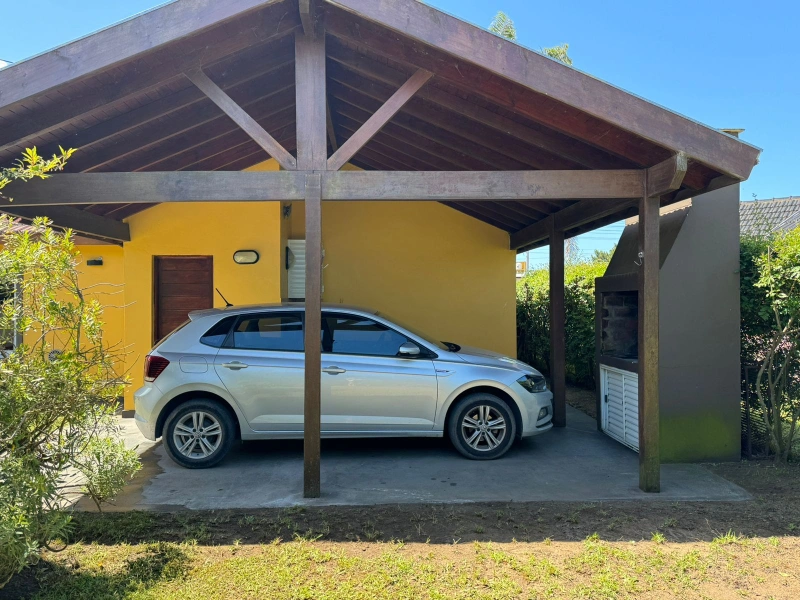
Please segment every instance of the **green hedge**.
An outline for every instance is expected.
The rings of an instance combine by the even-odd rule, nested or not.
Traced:
[[[566,353],[566,375],[569,382],[584,386],[594,386],[595,368],[595,309],[594,290],[595,278],[603,276],[608,265],[604,260],[567,265],[565,269]],[[550,372],[549,307],[549,271],[544,267],[532,271],[517,283],[517,340],[518,358],[546,373]]]

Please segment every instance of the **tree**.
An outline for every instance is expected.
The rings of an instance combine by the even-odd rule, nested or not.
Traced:
[[[103,341],[102,305],[80,283],[79,256],[70,231],[56,232],[47,219],[36,218],[31,230],[20,231],[12,217],[0,215],[0,445],[0,588],[23,567],[37,560],[41,548],[67,537],[71,520],[61,480],[67,471],[83,473],[87,480],[86,488],[95,501],[110,499],[140,466],[134,452],[115,439],[117,430],[112,417],[125,380],[118,372],[122,359],[121,350],[107,347]],[[3,170],[2,186],[15,179],[28,180],[62,168],[70,150],[51,161],[44,161],[31,149],[15,168]]]
[[[613,244],[615,245],[609,250],[605,250],[595,249],[592,254],[591,258],[591,262],[610,263],[612,257],[617,247],[617,244]]]
[[[517,41],[517,33],[515,25],[511,18],[507,14],[502,11],[498,11],[489,26],[489,31],[512,41]],[[568,54],[569,45],[565,43],[561,45],[547,48],[542,48],[541,52],[546,55],[567,65],[572,66],[573,63]]]
[[[776,233],[756,261],[759,276],[755,286],[766,291],[766,302],[759,308],[763,319],[771,318],[773,328],[765,335],[758,336],[760,351],[757,356],[760,364],[755,385],[756,393],[768,431],[771,449],[774,453],[776,462],[787,462],[790,457],[800,415],[800,226],[792,231]]]
[[[499,10],[489,26],[489,31],[510,40],[515,41],[517,38],[516,28],[513,22],[508,15]]]
[[[15,166],[0,168],[0,191],[14,180],[28,181],[36,177],[46,179],[50,173],[62,170],[68,160],[76,150],[72,149],[65,150],[59,146],[60,154],[55,154],[49,159],[45,159],[39,155],[35,147],[24,151],[21,159],[17,160]],[[0,192],[0,197],[4,196]]]

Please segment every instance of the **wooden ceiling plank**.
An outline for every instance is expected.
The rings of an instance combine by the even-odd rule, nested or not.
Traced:
[[[537,124],[535,128],[506,117],[444,90],[432,84],[417,92],[420,98],[457,113],[478,123],[485,125],[532,146],[574,162],[587,168],[603,169],[626,168],[637,166],[633,162],[602,151],[577,139],[560,133]],[[357,51],[345,46],[333,36],[329,42],[329,58],[372,80],[393,86],[404,75],[401,71],[374,60]]]
[[[299,24],[292,18],[277,20],[277,6],[261,15],[266,27],[237,27],[229,31],[222,26],[219,39],[199,40],[194,48],[192,40],[184,40],[179,48],[164,47],[135,60],[130,66],[119,64],[112,81],[100,86],[83,86],[72,92],[68,100],[54,105],[30,118],[25,118],[4,126],[0,132],[0,150],[21,144],[34,137],[57,129],[106,106],[150,89],[154,89],[178,78],[185,70],[203,65],[207,66],[243,49],[272,40],[277,40],[293,31]],[[74,48],[68,45],[68,54],[61,48],[9,67],[0,71],[0,108],[23,100],[27,102],[49,89],[75,79],[74,74],[99,75],[85,68],[87,64],[101,64],[94,60],[96,54],[113,54],[113,49],[119,46],[115,39],[110,50],[94,47],[109,29],[84,39],[91,47]],[[159,39],[162,32],[172,30],[179,25],[159,25],[150,30],[139,30],[139,40],[133,47],[142,47],[143,40],[152,48],[151,39]],[[211,15],[221,15],[232,12],[216,5],[229,4],[201,0],[214,6],[204,10]],[[236,6],[265,4],[264,0],[234,0],[231,8]],[[197,11],[190,17],[185,17],[188,23],[206,22],[206,18],[199,19]],[[193,4],[179,2],[174,4],[190,8]],[[33,66],[42,63],[42,59],[46,59],[41,71]]]
[[[474,210],[474,208],[470,205],[465,205],[447,201],[443,201],[442,204],[449,207],[470,217],[490,225],[508,233],[516,229],[504,223]]]
[[[187,145],[185,148],[181,148],[176,144],[171,152],[167,155],[155,155],[151,161],[136,168],[132,171],[164,171],[183,170],[193,164],[212,156],[220,155],[248,140],[253,140],[244,132],[237,129],[232,131]],[[277,140],[295,135],[294,126],[295,118],[293,105],[271,115],[268,121],[258,119],[275,134]]]
[[[295,170],[297,166],[297,161],[288,151],[279,144],[277,140],[215,83],[199,68],[186,73],[187,78],[207,96],[230,118],[238,125],[260,146],[286,170]]]
[[[660,107],[608,84],[453,17],[416,0],[393,0],[389,2],[376,2],[372,0],[327,0],[332,4],[423,43],[497,74],[503,78],[545,95],[675,152],[684,151],[694,158],[740,180],[747,179],[759,156],[760,150],[723,133]]]
[[[382,131],[380,135],[385,135],[420,151],[434,152],[464,170],[491,170],[494,165],[482,161],[459,150],[443,145],[436,141],[412,130],[390,122]],[[369,113],[359,108],[334,98],[337,102],[335,111],[338,118],[360,124],[367,118]]]
[[[512,231],[525,226],[526,222],[520,220],[511,213],[502,209],[494,207],[490,202],[471,202],[467,203],[455,202],[449,204],[461,207],[466,207],[475,212],[504,225]]]
[[[638,200],[626,199],[607,200],[600,202],[578,202],[548,217],[512,234],[510,240],[510,246],[512,250],[524,251],[531,248],[531,246],[544,241],[548,238],[551,226],[561,231],[566,231],[614,214],[638,204]]]
[[[416,157],[430,167],[424,170],[443,170],[456,171],[461,170],[459,165],[448,160],[440,154],[435,154],[408,144],[394,137],[379,132],[370,143],[372,145],[377,145],[383,148],[388,152],[392,152],[401,154],[405,156]],[[358,129],[358,122],[345,117],[339,117],[339,128],[345,130],[351,135]]]
[[[55,143],[40,147],[40,153],[46,157],[58,151],[58,146],[80,149],[80,153],[86,153],[93,145],[147,124],[157,119],[171,115],[207,100],[206,96],[192,85],[177,92],[160,98],[142,106],[98,123],[85,129],[81,129]],[[245,67],[243,62],[235,62],[220,72],[218,84],[229,93],[242,85],[291,65],[294,57],[293,48],[287,47],[266,56],[256,70],[249,64]]]
[[[216,133],[232,131],[238,127],[212,103],[206,100],[204,104],[188,112],[164,121],[158,120],[133,130],[124,138],[109,146],[104,146],[94,152],[82,155],[77,153],[68,166],[68,170],[76,172],[87,172],[103,170],[112,167],[117,170],[124,170],[120,165],[130,164],[132,158],[170,141],[180,141],[195,132],[202,129],[210,136]],[[288,105],[293,99],[293,87],[291,81],[291,72],[286,72],[285,78],[275,82],[275,86],[269,89],[269,94],[240,104],[253,112],[256,119],[263,118],[264,110],[274,110],[274,105],[281,107]]]
[[[517,86],[485,69],[478,68],[465,61],[458,61],[445,54],[440,54],[421,44],[415,46],[413,41],[386,34],[386,29],[357,17],[347,17],[340,11],[329,12],[326,18],[326,30],[329,36],[338,38],[362,50],[394,62],[400,61],[412,68],[424,68],[435,73],[437,80],[446,82],[456,88],[521,115],[530,120],[643,167],[649,167],[669,157],[669,151],[546,96]],[[708,182],[691,167],[684,182],[695,189],[703,189]]]
[[[180,159],[206,146],[227,140],[233,135],[236,140],[252,139],[233,123],[226,119],[222,119],[212,125],[195,127],[187,130],[180,136],[174,136],[157,144],[151,145],[143,151],[132,153],[123,160],[110,163],[103,171],[132,171],[159,170],[163,171],[178,170],[186,164]],[[279,106],[263,108],[253,112],[255,119],[271,128],[277,127],[276,120],[282,125],[293,121],[294,116],[290,115],[293,105],[282,104]],[[281,136],[281,132],[276,130],[276,135]]]
[[[345,142],[328,160],[327,164],[328,170],[339,170],[383,127],[394,117],[430,79],[433,74],[423,69],[419,69],[393,94],[383,104],[361,127],[358,131]]]
[[[430,125],[464,139],[497,155],[516,162],[523,168],[552,169],[563,169],[584,168],[579,164],[548,153],[540,152],[492,129],[464,118],[457,114],[434,105],[421,106],[418,102],[412,101],[405,106],[401,117],[410,116],[418,120],[423,126]],[[332,80],[361,95],[367,96],[374,101],[383,102],[391,92],[381,84],[360,78],[342,69],[340,65],[330,68]]]
[[[525,170],[531,167],[527,164],[521,161],[490,150],[484,146],[457,134],[455,134],[400,111],[391,122],[413,133],[429,139],[458,152],[470,155],[493,168],[501,170]],[[338,82],[332,80],[329,85],[332,96],[338,100],[356,107],[371,114],[376,108],[376,101],[358,90],[345,86]]]

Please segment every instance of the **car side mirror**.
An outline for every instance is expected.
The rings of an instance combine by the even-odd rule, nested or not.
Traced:
[[[407,357],[412,357],[417,356],[421,353],[419,346],[412,342],[406,342],[399,347],[398,353],[400,356]]]

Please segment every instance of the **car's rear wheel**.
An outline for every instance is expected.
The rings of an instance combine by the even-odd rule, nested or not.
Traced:
[[[165,423],[163,439],[167,452],[176,463],[188,468],[208,468],[216,465],[223,459],[230,449],[234,440],[236,430],[229,412],[215,402],[203,399],[197,399],[188,401],[180,405],[170,414]]]
[[[499,458],[509,450],[515,440],[517,425],[513,414],[507,402],[500,397],[487,393],[476,393],[463,398],[455,407],[449,420],[448,432],[451,442],[461,454],[469,458],[479,460],[489,460]]]

